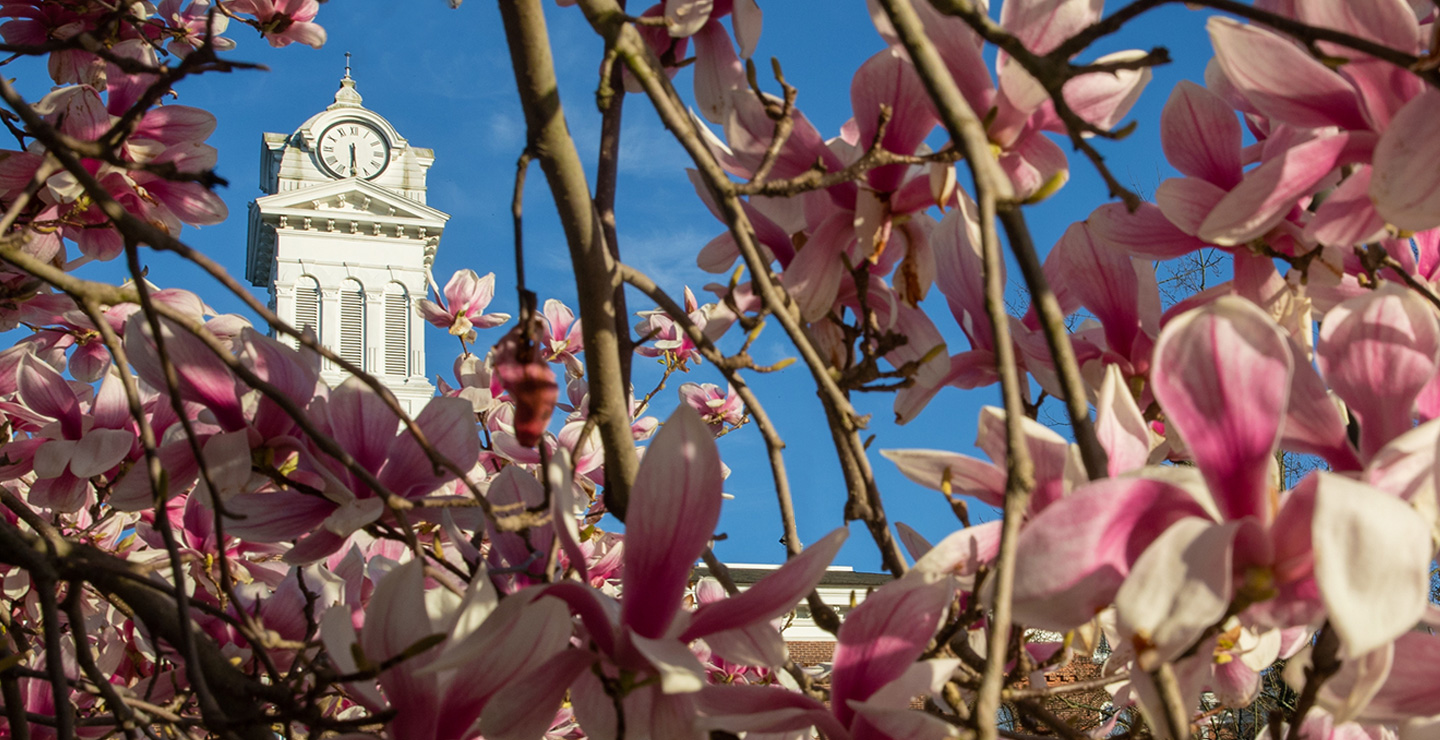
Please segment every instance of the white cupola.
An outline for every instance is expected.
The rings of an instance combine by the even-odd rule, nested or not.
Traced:
[[[271,307],[284,321],[315,332],[321,344],[385,382],[411,415],[418,412],[436,391],[427,379],[422,325],[414,306],[427,292],[429,270],[449,215],[425,205],[425,176],[435,157],[432,150],[411,146],[384,117],[364,107],[351,74],[347,56],[346,70],[332,104],[306,121],[293,134],[263,134],[260,181],[264,195],[250,204],[246,276],[256,287],[268,287]],[[337,365],[326,360],[320,369],[325,380],[334,387],[349,375]]]

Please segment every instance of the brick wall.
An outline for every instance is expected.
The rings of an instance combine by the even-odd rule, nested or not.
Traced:
[[[1102,689],[1092,689],[1050,698],[1046,702],[1046,706],[1078,730],[1084,731],[1099,725],[1103,718],[1096,709],[1109,701],[1111,697]],[[1047,685],[1054,686],[1095,678],[1101,674],[1102,665],[1087,656],[1078,656],[1069,663],[1054,670],[1047,674]],[[792,660],[802,666],[833,662],[835,643],[831,641],[786,641],[787,649]],[[1027,734],[1050,735],[1054,733],[1049,728],[1024,725]],[[1018,684],[1015,688],[1029,688],[1029,683]]]
[[[828,641],[789,641],[787,646],[791,659],[796,663],[802,666],[811,666],[821,663],[830,663],[833,659],[835,643]]]

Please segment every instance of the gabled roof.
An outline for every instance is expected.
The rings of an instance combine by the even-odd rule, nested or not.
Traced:
[[[322,213],[328,218],[396,221],[442,228],[451,216],[439,210],[416,202],[361,178],[352,177],[324,184],[287,191],[258,198],[254,203],[263,214],[308,215]]]

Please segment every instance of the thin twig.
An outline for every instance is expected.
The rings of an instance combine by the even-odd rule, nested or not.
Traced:
[[[1003,265],[995,222],[997,202],[1013,200],[1013,187],[990,149],[984,127],[956,86],[909,0],[879,0],[909,54],[953,139],[963,148],[971,168],[978,205],[985,278],[985,305],[992,327],[1006,417],[1007,471],[1001,542],[995,570],[996,581],[993,616],[990,621],[986,661],[974,715],[980,740],[995,740],[1011,623],[1015,563],[1019,531],[1034,485],[1034,471],[1021,425],[1024,409],[1017,359],[1009,331],[1009,316],[1004,305]]]
[[[1088,476],[1092,481],[1108,476],[1108,455],[1099,442],[1090,418],[1088,396],[1058,301],[1045,276],[1023,214],[1017,207],[1000,211],[999,217],[1006,230],[1011,250],[1020,266],[1065,395],[1065,402],[1078,448]]]

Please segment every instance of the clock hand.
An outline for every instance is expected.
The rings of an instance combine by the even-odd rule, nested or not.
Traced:
[[[356,163],[357,162],[356,155],[356,148],[353,142],[350,146],[350,175],[355,177],[357,168]]]

